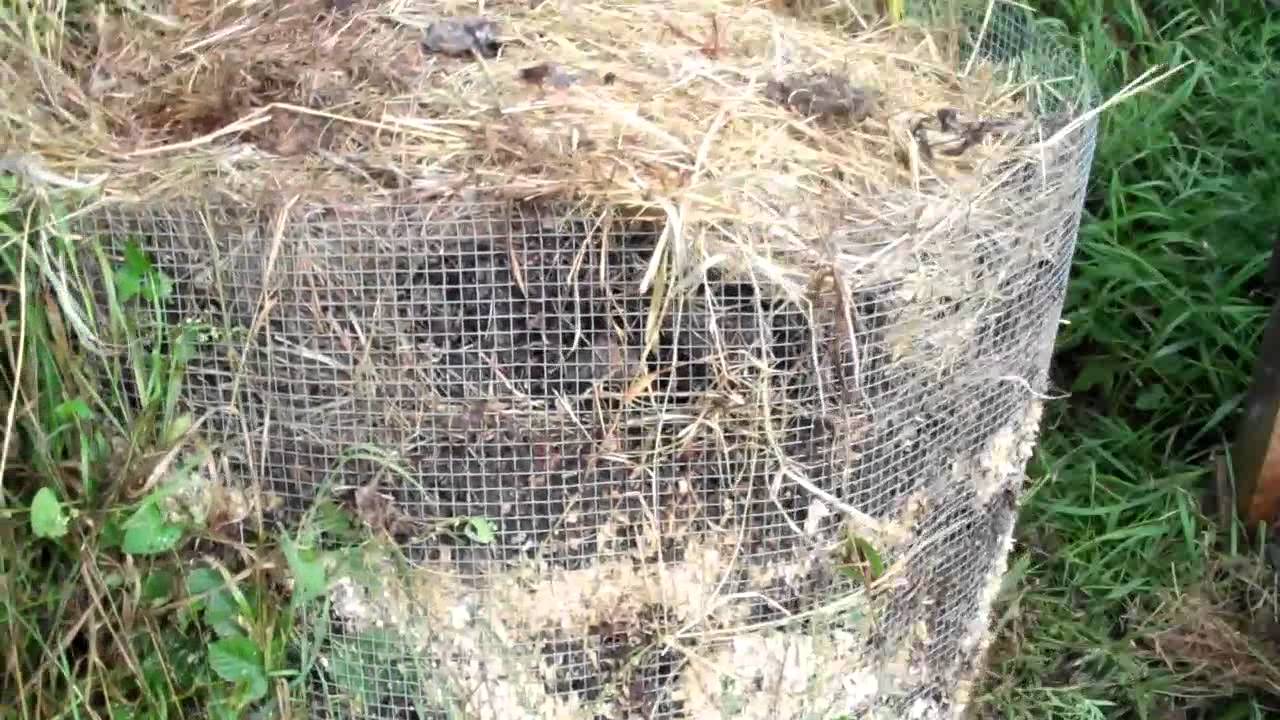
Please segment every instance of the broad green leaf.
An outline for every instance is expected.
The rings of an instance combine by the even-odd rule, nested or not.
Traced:
[[[126,302],[138,296],[153,302],[166,299],[172,294],[173,282],[167,275],[157,269],[136,242],[130,242],[126,247],[124,253],[124,262],[115,270],[115,279],[118,301]]]
[[[182,527],[167,521],[160,510],[154,502],[145,502],[124,525],[125,532],[122,544],[122,552],[133,555],[150,555],[163,553],[172,550],[182,538]]]
[[[129,270],[140,277],[149,272],[152,268],[152,264],[136,241],[130,241],[126,246],[124,253],[124,268]]]
[[[241,611],[234,595],[221,574],[212,568],[202,567],[189,572],[186,579],[186,588],[188,595],[197,598],[195,607],[203,610],[202,621],[220,637],[228,637],[240,634],[242,630],[238,621]]]
[[[846,564],[841,564],[836,567],[836,571],[843,576],[853,580],[861,580],[865,579],[863,574],[857,567]]]
[[[216,589],[221,589],[225,583],[223,576],[214,569],[206,567],[192,569],[187,575],[185,582],[186,590],[189,595],[196,596],[204,594]]]
[[[855,580],[874,581],[882,577],[885,571],[885,564],[881,555],[868,541],[855,535],[851,534],[847,536],[845,552],[846,560],[837,569],[840,574]]]
[[[493,542],[496,536],[495,528],[492,522],[485,518],[473,518],[468,519],[464,532],[466,536],[474,542],[481,544],[488,544]]]
[[[205,624],[221,637],[227,637],[235,635],[242,631],[239,619],[241,612],[234,595],[230,589],[224,588],[209,594],[206,599],[203,620]]]
[[[172,352],[173,364],[180,366],[184,366],[196,357],[199,344],[199,332],[189,326],[183,328],[173,346]]]
[[[177,618],[184,630],[187,625],[198,617],[204,612],[208,602],[208,595],[217,585],[207,585],[210,571],[206,568],[198,568],[188,572],[184,580],[185,599],[188,600],[180,608]]]
[[[860,558],[866,565],[869,571],[869,576],[872,581],[879,579],[885,573],[885,564],[879,552],[867,541],[860,537],[854,537],[853,542]]]
[[[143,600],[150,603],[157,604],[168,601],[173,595],[175,588],[175,578],[173,573],[166,569],[154,569],[146,575],[141,587]]]
[[[99,547],[103,549],[119,548],[123,543],[124,529],[118,517],[109,517],[103,524],[99,536]]]
[[[315,511],[314,526],[317,531],[340,541],[358,542],[362,537],[354,518],[350,512],[330,499],[325,499],[318,503]]]
[[[115,276],[116,291],[118,301],[122,303],[130,300],[138,296],[141,291],[142,285],[142,278],[131,270],[122,267],[116,271]]]
[[[312,549],[300,547],[292,538],[286,537],[283,544],[283,550],[293,578],[293,596],[296,603],[305,603],[323,593],[327,586],[326,571],[323,556]]]
[[[214,673],[224,680],[235,683],[246,689],[248,698],[252,701],[262,699],[268,692],[268,681],[261,649],[250,639],[242,635],[221,638],[209,646],[209,664]]]
[[[66,534],[68,526],[68,519],[59,500],[55,491],[48,487],[43,487],[35,495],[30,510],[30,520],[33,532],[39,537],[54,539],[62,537]]]

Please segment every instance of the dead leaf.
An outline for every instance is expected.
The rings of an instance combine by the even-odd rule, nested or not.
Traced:
[[[557,89],[564,89],[579,83],[583,80],[583,74],[565,66],[550,62],[547,62],[524,68],[520,72],[520,78],[524,81],[531,84],[548,86]]]
[[[768,81],[765,91],[766,97],[807,117],[830,118],[844,118],[856,122],[862,121],[875,112],[878,102],[877,92],[853,85],[846,77],[829,72],[796,73],[783,79]]]
[[[431,23],[426,29],[422,43],[424,52],[441,54],[456,57],[466,57],[474,54],[484,58],[492,58],[496,57],[502,45],[499,36],[498,24],[492,20],[475,15],[441,20]]]
[[[357,517],[375,532],[386,532],[394,534],[394,529],[401,525],[400,511],[395,507],[394,499],[390,494],[378,492],[378,483],[376,479],[368,484],[355,490],[354,497]]]

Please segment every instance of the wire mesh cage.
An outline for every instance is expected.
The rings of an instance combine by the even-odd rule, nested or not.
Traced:
[[[655,259],[668,229],[663,219],[619,209],[585,214],[571,205],[473,199],[343,203],[213,201],[109,204],[78,219],[81,233],[105,239],[118,263],[138,248],[172,283],[165,308],[146,322],[179,330],[187,349],[183,402],[204,418],[201,433],[217,442],[224,474],[261,494],[263,512],[289,527],[313,521],[329,499],[389,539],[352,555],[311,621],[317,643],[307,679],[314,717],[427,718],[950,718],[966,707],[986,643],[988,614],[1004,568],[1026,460],[1033,445],[1095,138],[1090,120],[1034,160],[1008,166],[996,193],[959,203],[946,187],[905,188],[878,218],[831,229],[844,260],[813,263],[802,292],[785,291],[751,267],[713,265],[655,284]],[[976,10],[968,36],[972,51],[1043,76],[1076,72],[1012,5]],[[1034,97],[1041,136],[1053,135],[1089,109],[1087,82],[1076,77],[1075,92]]]

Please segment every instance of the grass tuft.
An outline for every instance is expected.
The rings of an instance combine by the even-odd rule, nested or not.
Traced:
[[[0,197],[0,285],[7,291],[0,312],[0,368],[10,420],[5,433],[8,449],[0,511],[0,696],[13,700],[0,709],[0,718],[237,718],[289,708],[308,638],[294,635],[295,603],[285,589],[304,574],[313,584],[325,568],[303,539],[263,536],[241,497],[236,497],[189,434],[196,423],[176,410],[186,349],[181,331],[164,338],[140,334],[138,317],[159,312],[168,298],[164,281],[140,255],[106,271],[115,288],[102,335],[82,344],[52,299],[60,282],[69,282],[75,272],[51,282],[40,262],[42,248],[68,244],[45,203],[18,199],[12,178],[3,178]],[[281,560],[281,540],[290,551]]]

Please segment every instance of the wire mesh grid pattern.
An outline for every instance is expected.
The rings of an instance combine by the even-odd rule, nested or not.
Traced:
[[[436,718],[720,718],[948,717],[963,701],[985,638],[986,605],[1004,558],[1029,443],[1033,440],[1093,148],[1091,123],[1009,185],[999,237],[983,227],[955,227],[947,242],[967,257],[910,246],[893,280],[816,286],[807,298],[784,297],[746,274],[715,270],[661,299],[640,288],[663,227],[626,216],[578,217],[554,207],[501,202],[242,207],[224,204],[110,206],[81,219],[81,232],[106,239],[117,258],[132,240],[173,280],[173,293],[158,326],[188,328],[198,339],[186,368],[184,402],[209,419],[202,431],[219,441],[229,473],[265,490],[274,519],[294,524],[322,498],[336,497],[393,539],[403,562],[374,553],[337,584],[317,622],[321,643],[310,692],[315,717]],[[975,20],[976,37],[995,58],[1038,49],[1021,15]]]

